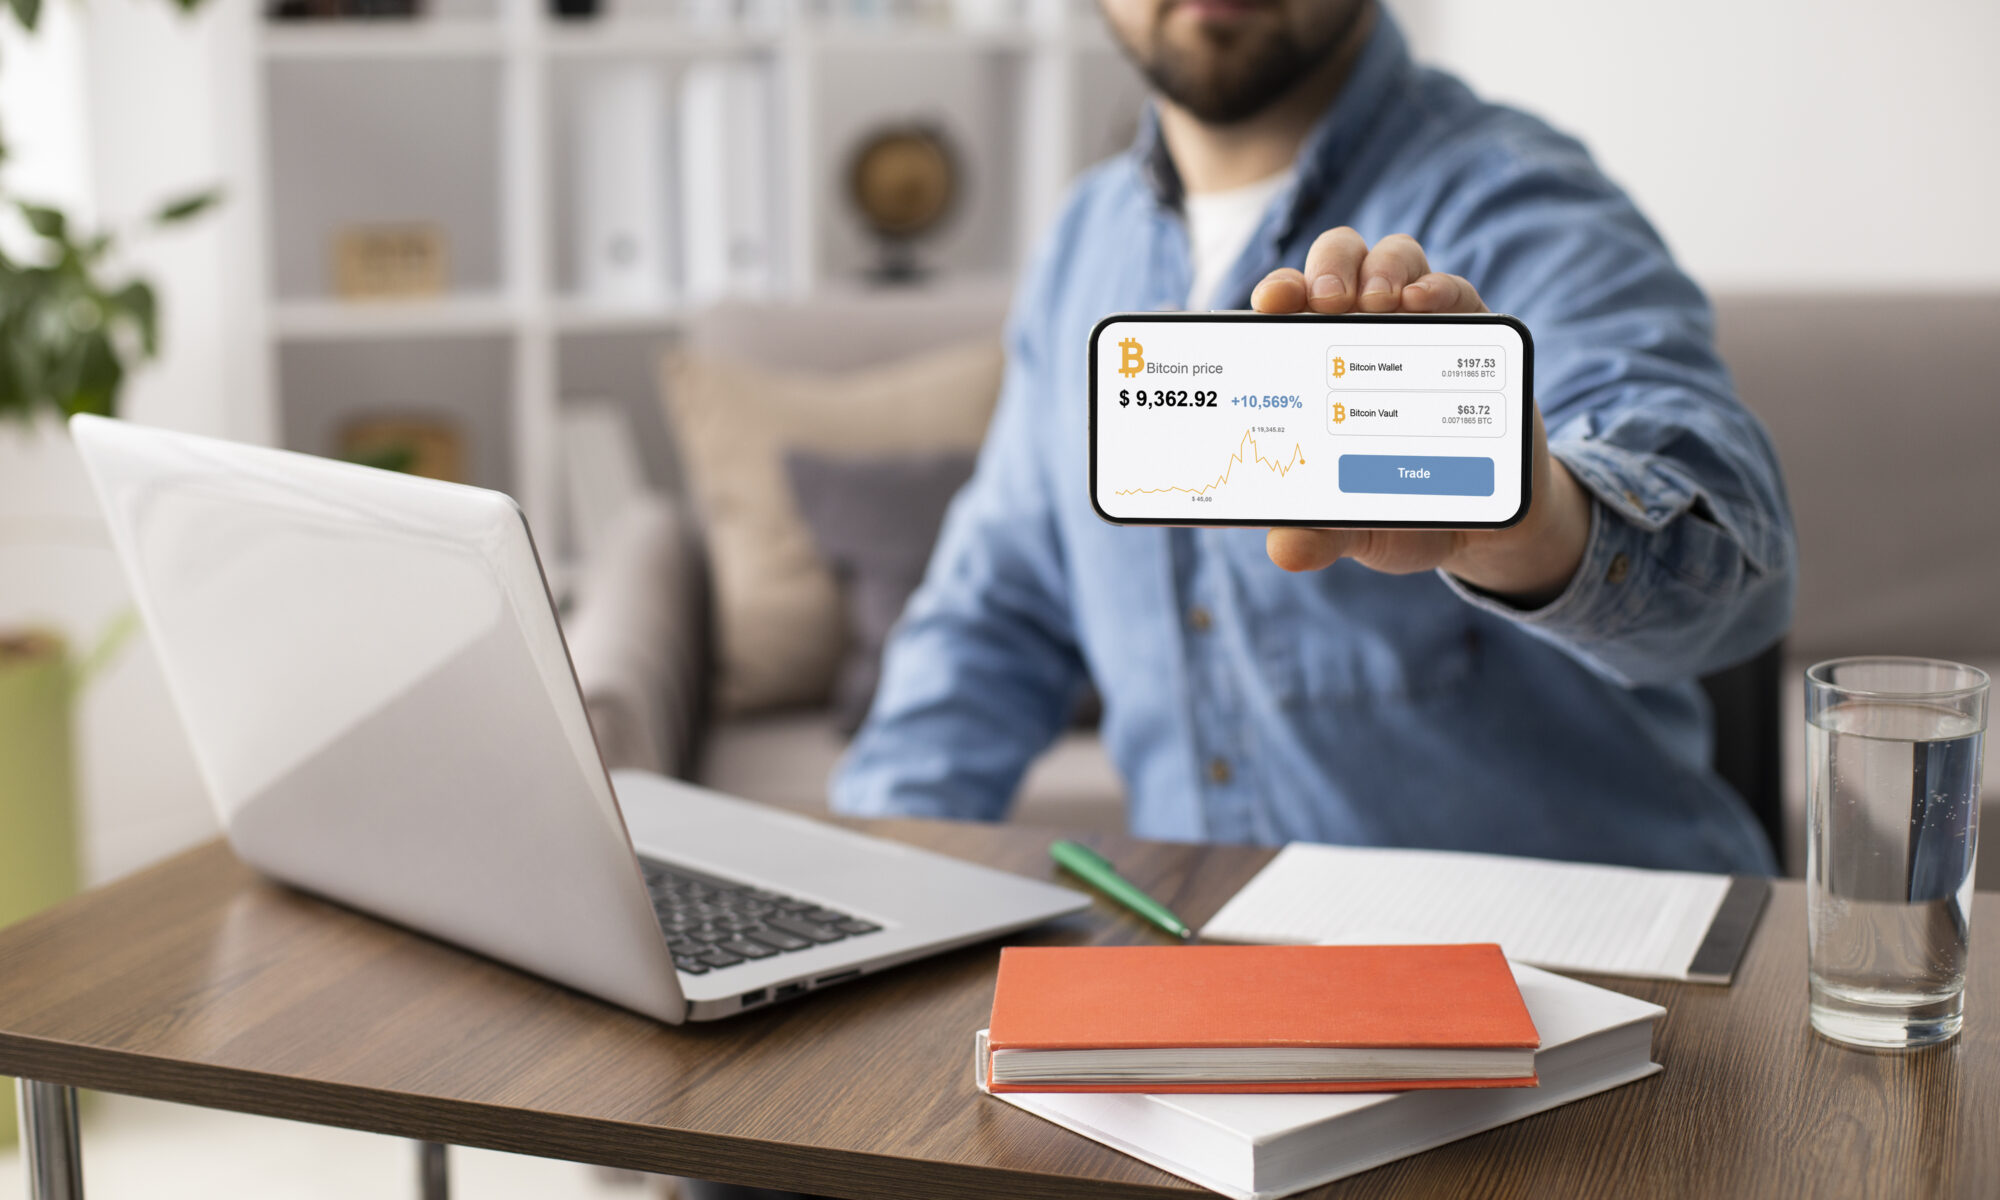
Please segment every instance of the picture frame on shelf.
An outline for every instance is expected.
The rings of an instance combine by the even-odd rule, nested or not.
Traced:
[[[427,221],[348,225],[335,232],[332,250],[334,291],[343,300],[413,299],[444,295],[449,285],[448,239],[442,226]]]
[[[442,417],[407,414],[357,416],[346,423],[340,434],[339,456],[347,461],[448,482],[469,483],[465,435],[456,422]]]

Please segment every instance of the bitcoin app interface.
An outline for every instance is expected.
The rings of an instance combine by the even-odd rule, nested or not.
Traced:
[[[1235,314],[1130,315],[1101,323],[1092,342],[1091,484],[1096,507],[1108,520],[1196,525],[1230,523],[1501,525],[1522,511],[1530,345],[1517,324],[1498,317],[1436,319],[1270,317]]]

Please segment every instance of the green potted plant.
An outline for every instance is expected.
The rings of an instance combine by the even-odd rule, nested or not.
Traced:
[[[0,424],[15,441],[63,438],[60,419],[78,411],[113,415],[128,371],[158,354],[158,308],[154,290],[145,280],[113,272],[114,238],[108,232],[78,230],[60,209],[12,197],[0,185],[0,205],[16,208],[31,237],[16,255],[0,252]],[[80,663],[57,629],[0,627],[0,927],[11,923],[76,890],[79,872],[74,777],[73,715],[75,698],[83,683],[136,622],[127,617]],[[155,224],[173,224],[190,218],[216,202],[209,192],[174,200],[157,211]],[[0,1146],[11,1142],[16,1134],[11,1081],[0,1080]],[[15,21],[32,34],[40,14],[40,0],[3,0]],[[185,10],[199,0],[175,0]],[[7,155],[0,140],[0,167]]]

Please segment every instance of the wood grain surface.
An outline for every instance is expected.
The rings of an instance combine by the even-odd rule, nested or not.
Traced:
[[[0,932],[0,1073],[403,1136],[847,1197],[1154,1197],[1200,1193],[1191,1185],[977,1093],[970,1080],[970,1040],[989,1012],[998,945],[976,946],[722,1023],[670,1028],[263,880],[217,842]],[[1667,1007],[1654,1047],[1663,1074],[1310,1192],[1311,1196],[2000,1196],[2000,952],[1975,945],[1966,1032],[1950,1046],[1902,1056],[1844,1050],[1811,1034],[1806,1021],[1803,887],[1780,882],[1733,988],[1596,979]],[[1195,923],[1205,919],[1270,857],[1267,850],[1153,844],[1102,836],[1091,840],[1127,874]],[[1039,877],[1053,877],[1046,830],[927,822],[877,822],[869,831]],[[1161,941],[1130,916],[1100,901],[1093,910],[1012,940],[1033,945]],[[1975,929],[2000,921],[2000,895],[1977,896]]]

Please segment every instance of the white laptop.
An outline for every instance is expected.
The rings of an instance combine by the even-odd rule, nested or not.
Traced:
[[[1087,907],[1083,894],[864,835],[643,772],[607,773],[598,754],[524,516],[509,496],[312,457],[78,416],[70,425],[231,845],[246,862],[271,876],[668,1022],[720,1018]]]

